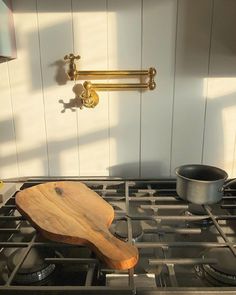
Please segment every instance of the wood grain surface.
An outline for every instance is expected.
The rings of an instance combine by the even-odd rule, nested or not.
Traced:
[[[30,221],[32,225],[42,233],[42,235],[51,240],[64,243],[89,246],[97,255],[101,259],[111,268],[120,269],[127,269],[131,268],[137,263],[138,257],[138,252],[137,248],[116,238],[110,233],[108,228],[111,224],[114,218],[114,210],[107,202],[96,193],[80,182],[64,181],[58,182],[51,182],[34,186],[18,192],[16,196],[16,205],[19,211]]]

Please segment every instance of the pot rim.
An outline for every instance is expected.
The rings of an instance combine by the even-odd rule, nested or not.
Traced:
[[[185,164],[187,165],[182,165],[175,168],[175,174],[179,177],[183,179],[203,183],[216,183],[223,180],[225,181],[228,177],[228,176],[227,172],[220,168],[214,166],[198,164]],[[190,167],[194,167],[192,166],[199,167],[212,168],[217,170],[223,173],[225,176],[219,179],[215,180],[200,180],[192,178],[189,178],[184,176],[179,173],[180,168]]]

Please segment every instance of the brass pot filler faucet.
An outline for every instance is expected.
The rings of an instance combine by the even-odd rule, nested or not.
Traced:
[[[87,76],[104,77],[115,78],[119,77],[126,78],[131,76],[135,77],[136,76],[144,77],[148,77],[148,81],[144,83],[118,83],[114,84],[110,83],[93,83],[89,81],[85,81],[83,84],[84,90],[80,96],[83,106],[90,108],[94,108],[99,102],[99,97],[95,90],[123,90],[128,89],[126,90],[139,89],[145,89],[154,90],[156,86],[154,79],[155,74],[156,76],[156,69],[152,67],[147,70],[110,70],[88,71],[77,71],[75,60],[81,59],[79,55],[75,56],[75,55],[71,53],[65,56],[64,60],[69,62],[69,68],[67,72],[68,77],[72,81],[78,80],[82,77]]]

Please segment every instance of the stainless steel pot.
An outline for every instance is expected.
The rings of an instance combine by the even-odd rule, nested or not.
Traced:
[[[233,179],[227,182],[228,174],[223,170],[219,168],[211,166],[205,165],[192,164],[190,165],[186,165],[176,168],[175,172],[177,176],[177,186],[176,188],[178,196],[183,199],[195,204],[211,204],[219,202],[222,198],[224,190],[228,186],[236,181],[236,179]]]

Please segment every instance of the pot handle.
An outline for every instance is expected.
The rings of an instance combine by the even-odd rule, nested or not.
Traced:
[[[226,182],[222,187],[222,193],[225,189],[226,188],[231,185],[231,184],[236,183],[236,178],[232,179],[227,181]]]

